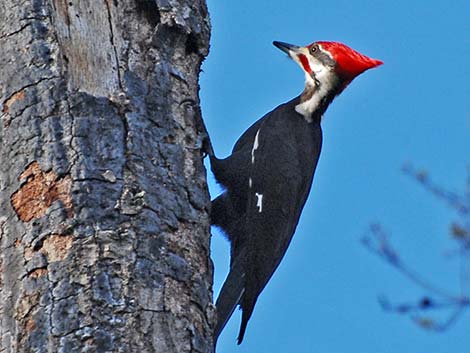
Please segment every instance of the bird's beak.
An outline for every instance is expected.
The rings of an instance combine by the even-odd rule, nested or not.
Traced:
[[[273,41],[273,45],[275,46],[286,53],[290,56],[292,56],[292,54],[296,54],[299,53],[299,52],[302,47],[299,46],[286,43],[277,41]]]

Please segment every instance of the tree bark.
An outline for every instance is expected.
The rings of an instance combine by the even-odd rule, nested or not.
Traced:
[[[198,77],[202,60],[207,55],[210,27],[205,0],[13,0],[0,2],[0,286],[0,352],[212,352],[212,327],[215,317],[212,302],[212,266],[209,256],[210,230],[208,216],[209,201],[200,145],[205,133],[199,114]]]

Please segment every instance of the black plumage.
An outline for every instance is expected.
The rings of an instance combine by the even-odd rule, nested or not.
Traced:
[[[340,43],[334,42],[316,42],[304,48],[280,42],[274,42],[275,46],[284,51],[302,67],[306,76],[306,86],[301,96],[279,106],[252,125],[237,141],[230,156],[219,160],[210,150],[211,169],[216,179],[226,190],[212,202],[211,223],[221,228],[227,236],[231,244],[230,271],[216,302],[218,321],[213,335],[217,339],[237,305],[243,310],[238,341],[239,345],[243,339],[248,321],[252,314],[257,299],[281,261],[289,245],[298,223],[303,208],[310,191],[322,144],[321,118],[332,100],[357,76],[366,70],[381,65],[381,61],[369,58]]]
[[[216,303],[219,319],[215,332],[215,337],[219,335],[237,304],[243,309],[242,321],[238,341],[242,341],[246,327],[258,297],[279,264],[287,249],[295,230],[302,210],[310,190],[322,143],[321,115],[317,114],[307,121],[303,116],[295,111],[295,106],[300,103],[300,96],[278,107],[251,126],[238,140],[230,156],[224,160],[211,156],[211,168],[218,182],[226,188],[225,192],[212,202],[211,222],[223,229],[231,243],[231,266],[229,274]]]

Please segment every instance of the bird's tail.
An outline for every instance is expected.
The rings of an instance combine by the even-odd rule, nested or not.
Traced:
[[[237,340],[237,344],[240,345],[242,342],[246,331],[247,325],[248,322],[252,314],[254,306],[254,302],[252,305],[251,303],[245,307],[244,303],[241,303],[242,309],[243,310],[241,323],[239,333]]]
[[[214,334],[214,342],[216,342],[218,337],[228,321],[236,307],[240,302],[245,290],[245,281],[244,279],[245,275],[241,266],[234,262],[231,267],[230,271],[224,283],[216,302],[217,314],[217,322]]]

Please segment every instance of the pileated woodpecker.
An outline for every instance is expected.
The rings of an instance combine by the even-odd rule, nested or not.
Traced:
[[[296,228],[302,210],[310,190],[322,143],[321,119],[328,106],[346,87],[357,76],[367,70],[382,65],[381,61],[369,58],[339,42],[318,42],[302,47],[275,41],[274,45],[289,55],[305,72],[305,88],[301,95],[279,106],[252,125],[237,141],[230,156],[224,159],[218,159],[210,152],[211,168],[217,181],[225,188],[225,192],[212,201],[211,223],[221,228],[228,237],[231,244],[231,256],[230,271],[216,302],[218,320],[214,335],[216,340],[238,304],[243,311],[238,343],[242,342],[247,324],[259,295],[275,271],[286,251]]]

